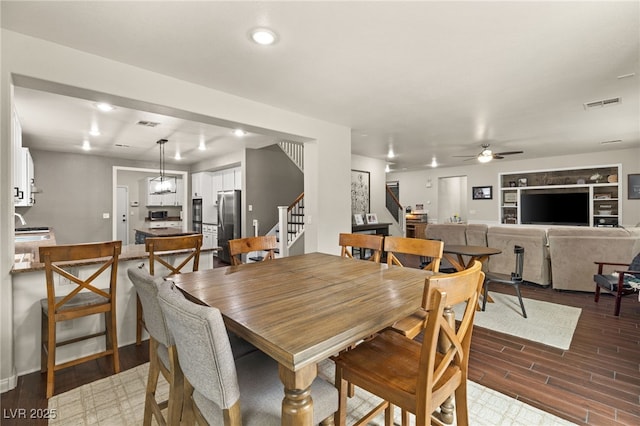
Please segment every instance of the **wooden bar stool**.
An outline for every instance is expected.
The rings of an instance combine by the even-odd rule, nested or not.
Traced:
[[[69,245],[45,246],[39,248],[40,260],[44,263],[47,289],[47,298],[41,300],[42,319],[41,324],[41,371],[47,373],[46,397],[50,398],[54,393],[56,371],[102,357],[112,356],[114,375],[120,371],[117,337],[116,304],[116,288],[118,259],[121,252],[121,241]],[[104,314],[106,328],[102,331],[57,342],[56,326],[58,322],[70,320],[97,314]],[[105,350],[56,365],[56,348],[100,336],[105,336]],[[75,261],[83,261],[83,268],[87,261],[96,262],[96,270],[87,279],[82,279],[69,271]],[[58,275],[76,286],[65,295],[57,295],[54,277]],[[104,273],[109,273],[108,289],[98,289],[93,282]]]
[[[149,254],[149,271],[151,275],[155,275],[155,270],[156,262],[165,267],[170,272],[165,276],[170,276],[175,274],[179,274],[190,261],[192,261],[192,271],[197,271],[199,267],[199,262],[200,254],[203,238],[202,234],[192,234],[194,235],[163,237],[145,238],[145,249]],[[145,327],[142,306],[139,297],[136,295],[136,304],[137,308],[136,319],[136,345],[140,345],[142,340],[142,329]],[[168,261],[159,256],[160,252],[174,251],[175,250],[181,250],[189,254],[179,265],[175,266]]]

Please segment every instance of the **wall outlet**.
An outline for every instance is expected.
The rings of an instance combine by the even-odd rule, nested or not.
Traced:
[[[58,282],[58,286],[75,286],[78,284],[72,283],[68,278],[61,276],[63,275],[58,275],[59,280]],[[68,272],[73,275],[78,276],[79,272],[79,268],[75,267],[65,267],[67,268],[63,268]]]
[[[253,223],[252,221],[254,227],[258,225],[258,221],[257,219],[253,219]]]

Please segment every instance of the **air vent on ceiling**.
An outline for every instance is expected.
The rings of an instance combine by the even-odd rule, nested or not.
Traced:
[[[141,120],[136,123],[139,125],[149,127],[155,127],[159,125],[161,123],[156,122]]]
[[[613,144],[620,143],[623,141],[619,139],[615,140],[611,140],[599,142],[604,145],[607,144]]]
[[[586,111],[587,110],[588,110],[596,108],[603,108],[601,107],[616,105],[621,103],[621,98],[619,97],[614,97],[616,98],[604,99],[606,100],[601,100],[585,103],[583,104]]]

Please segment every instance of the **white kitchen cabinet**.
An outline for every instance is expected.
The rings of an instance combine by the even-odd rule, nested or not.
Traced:
[[[13,194],[14,198],[14,206],[19,207],[33,206],[34,202],[32,191],[32,186],[34,182],[34,167],[32,158],[28,148],[22,147],[22,129],[16,113],[13,110],[11,124],[11,135],[14,148]]]
[[[192,198],[202,198],[204,193],[205,182],[208,178],[209,173],[205,172],[192,173],[192,193],[191,191]]]
[[[181,228],[182,226],[182,221],[151,221],[148,226],[150,229],[163,228]]]
[[[218,192],[223,190],[222,177],[222,173],[220,172],[216,172],[212,173],[212,187],[213,191],[214,203],[217,204],[217,194]]]
[[[222,175],[222,189],[223,191],[227,191],[235,189],[235,176],[234,169],[227,169],[221,171]]]
[[[243,189],[242,188],[242,172],[241,174],[242,168],[238,167],[234,169],[234,189],[239,190]]]

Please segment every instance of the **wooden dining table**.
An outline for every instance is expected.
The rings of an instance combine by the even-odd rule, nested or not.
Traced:
[[[279,375],[284,387],[284,396],[282,404],[282,425],[312,425],[313,404],[309,386],[317,375],[317,363],[411,314],[420,307],[427,272],[412,268],[392,267],[382,264],[319,253],[311,253],[266,261],[180,274],[171,278],[189,299],[195,302],[218,308],[221,312],[227,328],[254,345],[279,363]]]
[[[500,254],[501,250],[494,248],[484,246],[464,245],[445,245],[443,251],[443,257],[447,259],[454,267],[458,271],[464,270],[476,260],[477,260],[484,264],[488,260],[490,256]],[[463,256],[469,256],[469,260],[465,262]]]

